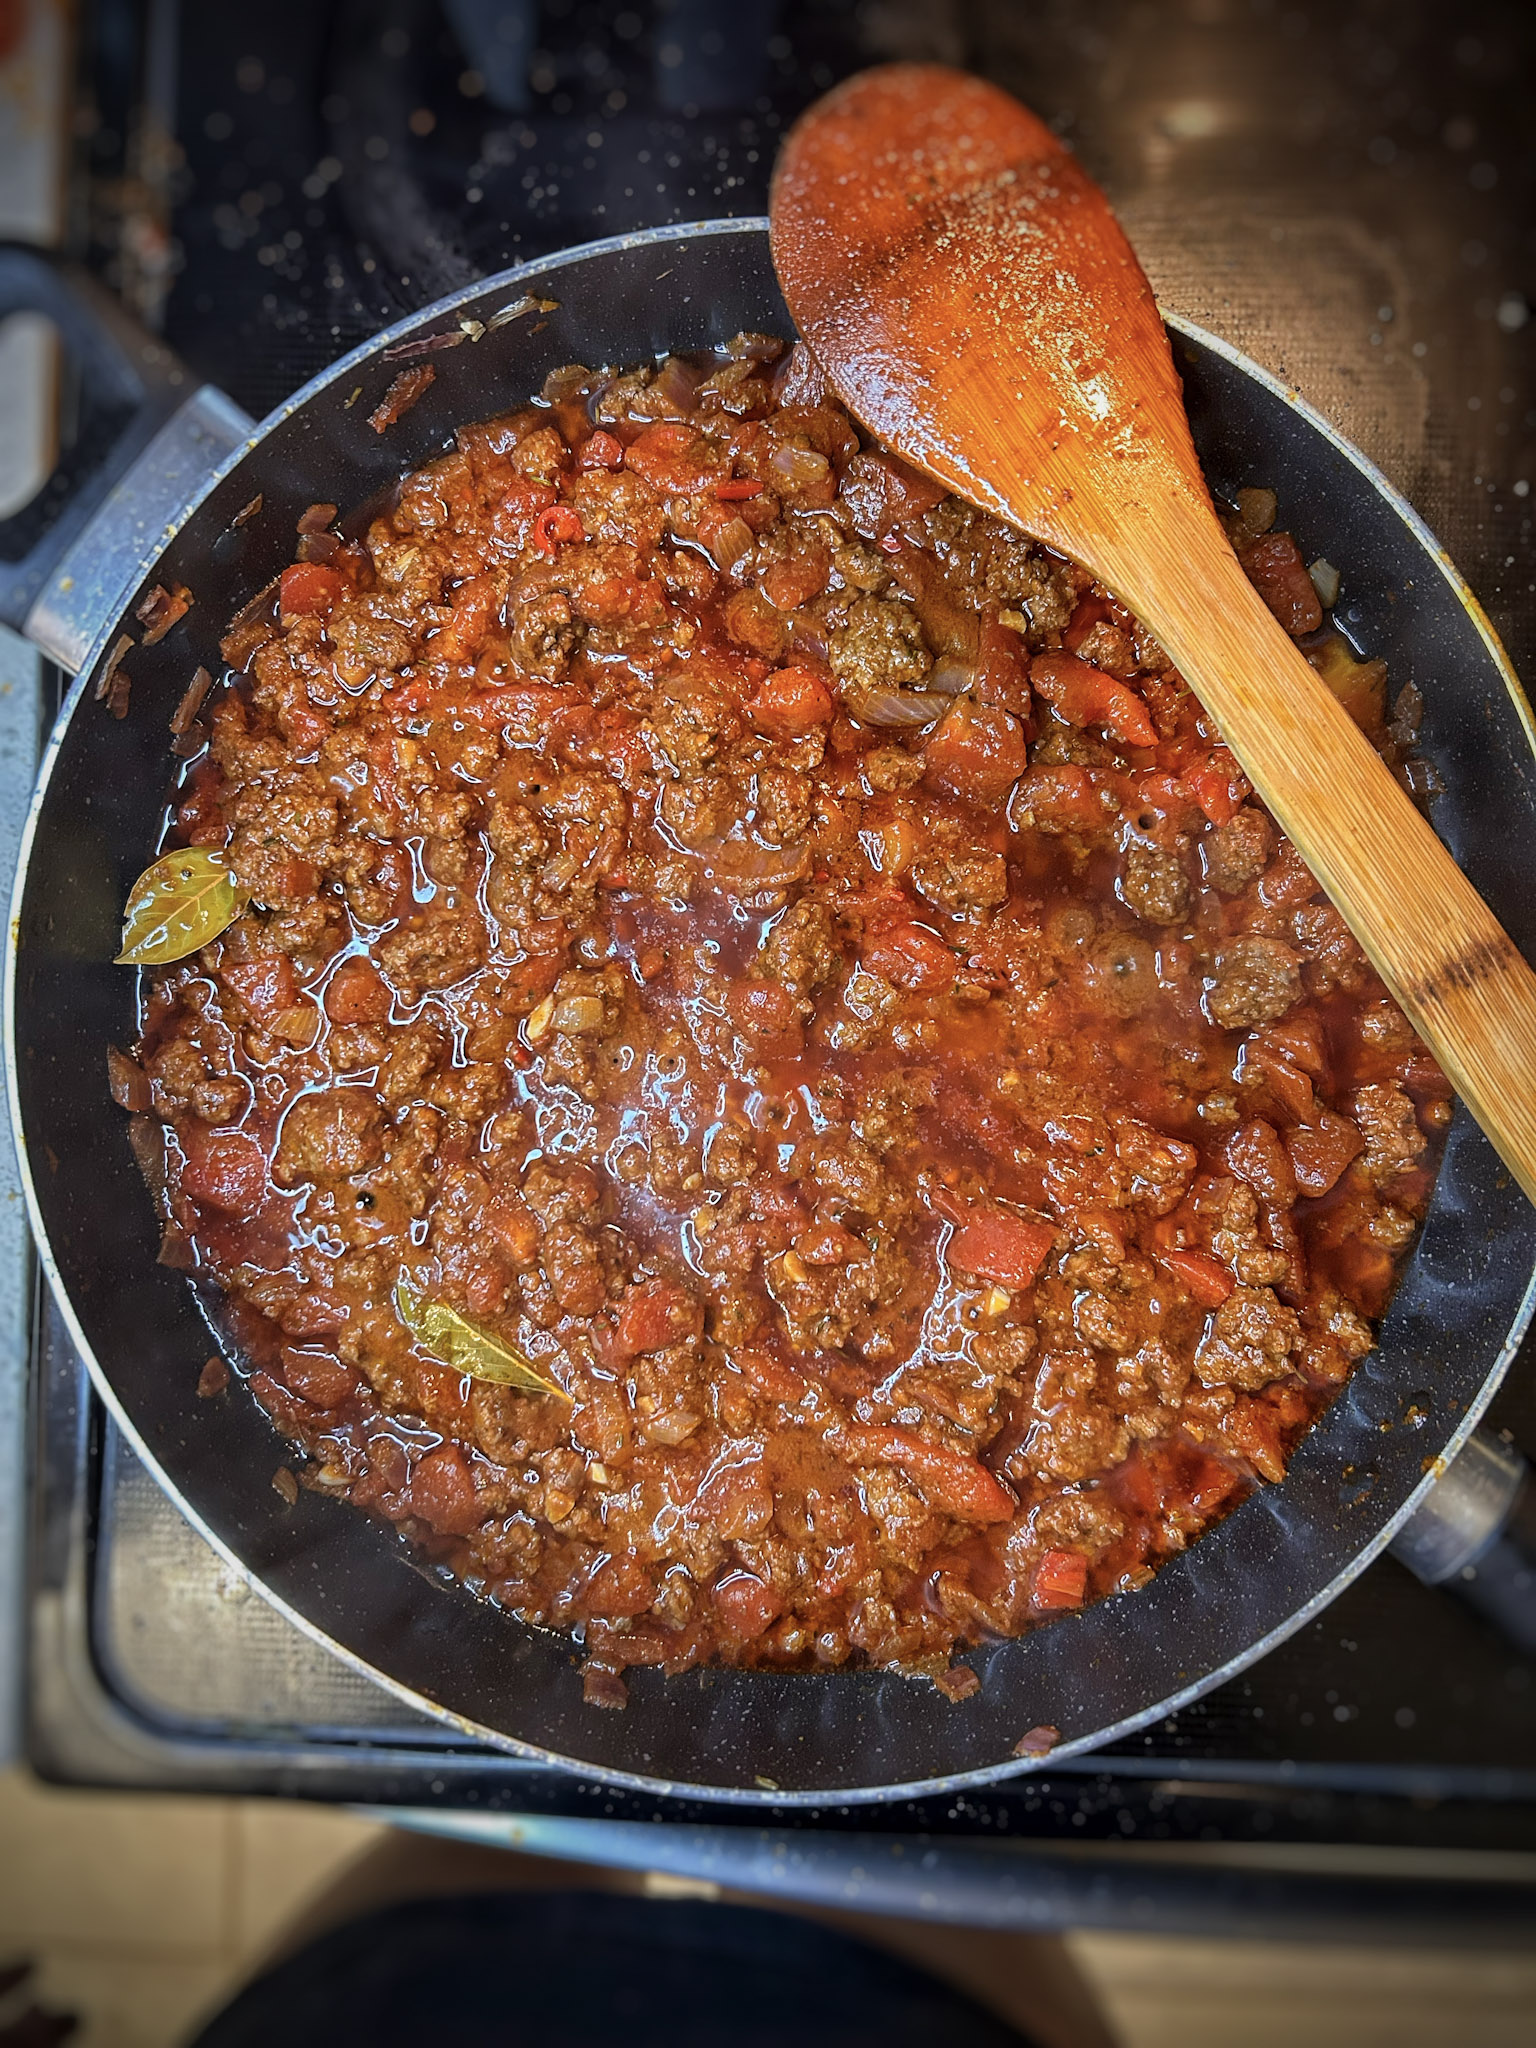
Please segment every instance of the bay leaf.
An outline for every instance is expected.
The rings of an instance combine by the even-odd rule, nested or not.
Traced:
[[[241,894],[223,854],[194,846],[167,853],[146,869],[133,886],[126,909],[120,954],[114,964],[155,965],[171,963],[194,953],[225,930],[241,909]]]
[[[395,1289],[395,1306],[400,1320],[422,1349],[446,1367],[486,1383],[509,1386],[518,1392],[571,1399],[556,1383],[542,1375],[522,1353],[488,1329],[443,1303],[414,1298],[402,1278]]]

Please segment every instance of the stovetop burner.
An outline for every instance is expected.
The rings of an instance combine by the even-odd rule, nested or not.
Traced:
[[[570,242],[680,218],[763,212],[776,137],[801,105],[857,64],[899,55],[966,61],[1022,92],[1070,135],[1121,207],[1166,301],[1287,372],[1412,495],[1488,604],[1517,664],[1536,653],[1528,480],[1536,466],[1536,379],[1528,324],[1532,166],[1516,119],[1536,23],[1521,6],[1466,0],[1451,48],[1433,0],[1403,0],[1385,28],[1365,0],[1337,5],[1315,26],[1293,11],[1204,0],[1157,10],[1111,0],[1019,7],[1010,0],[630,0],[270,0],[257,16],[160,0],[111,0],[88,13],[85,90],[112,118],[82,123],[94,257],[192,365],[257,415],[386,320],[477,275]],[[587,1822],[664,1818],[761,1846],[763,1819],[616,1792],[486,1750],[411,1712],[250,1595],[158,1492],[97,1405],[51,1305],[40,1306],[34,1349],[38,1531],[32,1559],[32,1755],[48,1774],[81,1781],[285,1793],[523,1817],[523,1829]],[[1338,1842],[1509,1852],[1506,1874],[1536,1880],[1536,1669],[1471,1614],[1382,1559],[1323,1614],[1243,1677],[1114,1752],[987,1795],[767,1817],[797,1839],[923,1836],[948,1856],[981,1842],[1108,1857],[1113,1845],[1290,1844],[1311,1856]],[[1536,1450],[1536,1357],[1527,1347],[1490,1419]],[[140,37],[139,128],[122,54]],[[1247,1898],[1229,1871],[1203,1908]]]

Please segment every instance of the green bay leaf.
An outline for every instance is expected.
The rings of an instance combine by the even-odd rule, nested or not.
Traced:
[[[522,1353],[488,1329],[443,1303],[426,1301],[413,1296],[402,1278],[395,1291],[395,1307],[400,1320],[421,1348],[442,1365],[483,1382],[507,1386],[523,1393],[571,1399],[556,1383],[542,1375]]]
[[[146,869],[134,885],[126,907],[121,950],[114,963],[140,966],[168,964],[194,953],[225,930],[241,909],[241,897],[233,874],[221,853],[194,847],[168,852]]]

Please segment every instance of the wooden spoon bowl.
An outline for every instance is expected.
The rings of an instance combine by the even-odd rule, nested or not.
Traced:
[[[1536,1201],[1536,977],[1363,734],[1282,629],[1245,575],[1216,516],[1191,441],[1179,380],[1151,288],[1106,199],[1056,137],[1019,103],[989,84],[937,65],[895,65],[857,75],[812,107],[785,141],[771,196],[773,256],[790,310],[841,399],[888,446],[954,491],[1084,565],[1149,626],[1212,716],[1235,756],[1531,1199]]]

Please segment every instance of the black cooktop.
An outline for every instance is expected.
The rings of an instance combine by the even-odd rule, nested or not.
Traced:
[[[258,416],[377,326],[475,276],[570,242],[678,219],[762,213],[777,135],[801,105],[857,64],[900,55],[969,62],[1023,93],[1072,138],[1121,206],[1165,299],[1292,375],[1414,496],[1489,606],[1517,662],[1536,654],[1528,482],[1536,464],[1536,237],[1532,158],[1516,113],[1536,50],[1536,28],[1523,6],[1412,4],[1336,4],[1322,20],[1260,0],[1142,6],[1073,0],[670,0],[271,0],[259,11],[113,0],[86,11],[81,47],[80,237],[87,255],[193,366]],[[992,1794],[751,1816],[615,1791],[489,1752],[414,1714],[261,1604],[168,1505],[104,1416],[50,1306],[40,1302],[33,1362],[38,1484],[32,1579],[32,1756],[46,1774],[75,1781],[252,1791],[522,1818],[518,1840],[576,1854],[561,1826],[647,1822],[646,1861],[814,1894],[816,1858],[871,1897],[918,1836],[972,1917],[1057,1918],[1177,1925],[1186,1883],[1196,1917],[1358,1911],[1371,1848],[1428,1851],[1441,1879],[1477,1850],[1480,1884],[1433,1909],[1506,1931],[1536,1897],[1536,1668],[1451,1597],[1422,1588],[1388,1557],[1250,1673],[1119,1749]],[[1536,1354],[1528,1347],[1492,1410],[1492,1423],[1536,1451]],[[1022,1843],[1037,1851],[1030,1883],[977,1855]],[[1403,1932],[1416,1918],[1383,1878],[1371,1896]],[[1281,1900],[1264,1888],[1300,1856],[1308,1879]],[[1124,1874],[1164,1857],[1153,1893]]]

